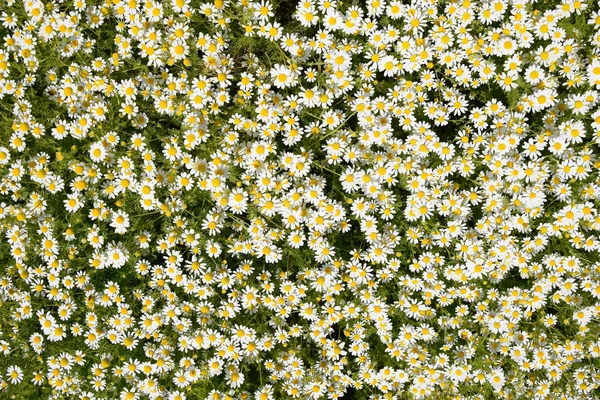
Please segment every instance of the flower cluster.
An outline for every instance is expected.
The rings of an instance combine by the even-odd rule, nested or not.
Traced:
[[[0,10],[0,259],[0,397],[64,399],[275,399],[526,398],[531,399],[592,398],[600,387],[600,216],[597,203],[600,198],[600,12],[596,1],[456,0],[371,0],[351,5],[338,0],[269,1],[195,0],[77,0],[73,1],[5,0]]]

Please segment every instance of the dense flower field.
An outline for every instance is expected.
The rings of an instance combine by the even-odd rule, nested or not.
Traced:
[[[600,175],[600,15],[597,1],[461,0],[455,1],[225,0],[0,0],[0,399],[245,399],[585,399],[600,396]]]

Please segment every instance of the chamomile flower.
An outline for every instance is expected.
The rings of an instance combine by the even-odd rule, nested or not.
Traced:
[[[208,240],[210,241],[207,241],[205,247],[206,253],[209,257],[214,258],[219,257],[222,251],[220,246],[219,243],[212,241]]]
[[[116,233],[123,234],[126,232],[130,225],[129,217],[128,214],[120,210],[114,213],[113,213],[111,221],[110,226],[114,228]]]
[[[241,188],[233,189],[229,195],[229,206],[231,210],[234,214],[240,214],[246,211],[247,205],[247,195],[245,191]]]
[[[16,384],[20,383],[23,379],[23,372],[21,368],[15,365],[10,365],[6,371],[6,375],[10,383],[15,384]]]
[[[288,68],[280,64],[276,64],[271,70],[270,72],[274,86],[278,88],[283,88],[290,87],[295,85],[296,77],[294,73]]]

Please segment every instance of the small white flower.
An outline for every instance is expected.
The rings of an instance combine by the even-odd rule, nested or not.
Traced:
[[[120,210],[113,214],[110,226],[115,228],[115,232],[121,234],[125,233],[130,225],[129,217],[127,213]]]
[[[70,212],[73,213],[77,212],[84,205],[80,198],[77,194],[69,194],[66,200],[64,200],[65,209]]]
[[[499,369],[494,369],[493,371],[486,376],[487,380],[492,386],[496,391],[500,391],[503,386],[504,386],[505,382],[505,377],[503,371]]]
[[[6,374],[9,380],[12,384],[16,384],[22,381],[23,377],[23,372],[21,368],[17,366],[9,366],[7,370]]]
[[[106,149],[102,143],[100,142],[96,142],[90,146],[89,153],[91,160],[95,162],[103,162],[106,157],[107,153]]]

